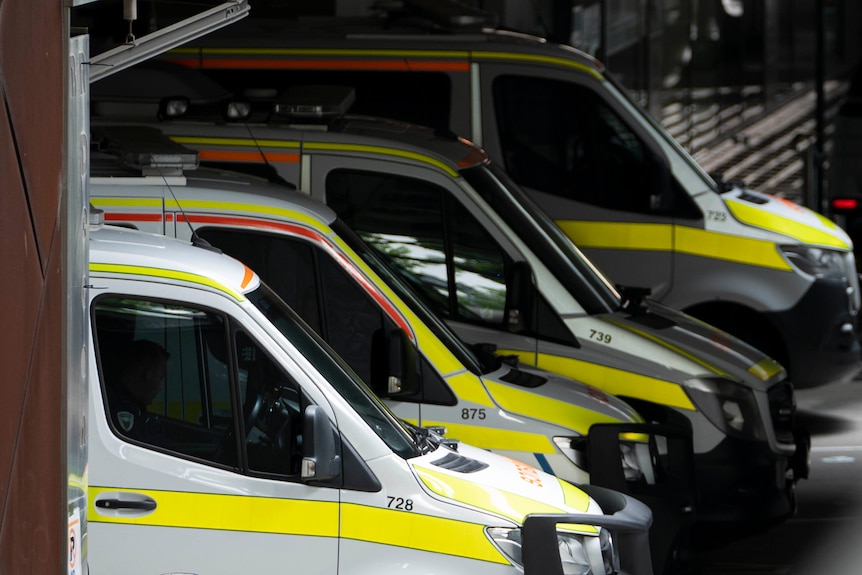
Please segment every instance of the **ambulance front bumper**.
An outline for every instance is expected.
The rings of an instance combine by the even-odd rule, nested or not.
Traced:
[[[766,442],[754,442],[728,436],[711,451],[695,455],[695,471],[699,496],[697,510],[697,522],[706,527],[733,525],[741,529],[756,531],[767,528],[783,521],[796,511],[795,483],[808,476],[810,441],[808,433],[798,429],[794,433],[795,452],[790,455],[774,452]]]
[[[599,504],[605,515],[571,514],[531,514],[525,518],[522,530],[524,575],[544,575],[563,574],[556,534],[558,524],[584,524],[607,528],[613,533],[620,557],[620,575],[653,575],[648,532],[652,523],[652,514],[649,507],[632,497],[616,491],[591,485],[582,485],[582,489]]]
[[[786,362],[791,381],[796,389],[812,387],[848,380],[857,374],[862,366],[860,362],[859,326],[856,305],[858,282],[849,282],[840,276],[828,276],[816,279],[803,297],[794,307],[784,311],[766,314],[780,333],[784,334],[788,346]]]

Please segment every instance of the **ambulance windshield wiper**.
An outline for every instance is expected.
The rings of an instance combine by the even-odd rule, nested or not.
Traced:
[[[444,430],[439,427],[420,427],[405,421],[405,423],[412,432],[415,441],[423,454],[436,449],[442,443],[448,444],[449,443],[443,436]]]

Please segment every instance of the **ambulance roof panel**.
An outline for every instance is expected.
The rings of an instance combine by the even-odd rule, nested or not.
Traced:
[[[260,278],[242,263],[220,252],[207,249],[161,235],[151,234],[119,227],[103,226],[90,232],[89,248],[90,276],[97,276],[117,274],[155,280],[168,280],[202,285],[227,293],[236,299],[240,299],[242,294],[257,288],[260,284]]]

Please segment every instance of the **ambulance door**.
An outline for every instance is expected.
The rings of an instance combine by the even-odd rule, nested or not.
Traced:
[[[700,220],[700,212],[671,176],[667,162],[658,147],[630,122],[620,105],[604,97],[600,82],[586,74],[574,74],[538,66],[526,73],[523,67],[483,63],[481,80],[484,147],[562,228],[600,269],[620,285],[651,288],[658,299],[672,288],[674,229],[677,217]]]
[[[471,212],[475,205],[462,203],[460,189],[451,179],[435,170],[414,169],[397,174],[397,163],[346,161],[332,162],[326,170],[326,162],[315,158],[314,189],[325,188],[327,202],[349,226],[382,255],[425,305],[446,322],[468,343],[492,343],[500,347],[524,352],[524,361],[535,361],[537,339],[531,329],[511,329],[514,290],[507,283],[521,267],[517,264],[511,245],[502,246],[488,231],[489,224],[484,214]]]
[[[311,399],[298,383],[305,377],[297,371],[294,377],[273,360],[249,330],[215,309],[220,298],[206,292],[162,285],[157,298],[134,289],[121,290],[102,289],[90,304],[93,333],[89,490],[89,558],[94,573],[172,573],[229,574],[255,572],[337,573],[339,489],[307,486],[299,481],[302,434],[302,412]]]
[[[388,395],[386,378],[379,368],[388,363],[388,354],[383,354],[387,339],[395,329],[412,330],[397,311],[386,312],[385,306],[389,305],[374,288],[363,286],[337,262],[333,253],[325,247],[327,241],[320,235],[315,242],[307,238],[316,233],[304,227],[302,237],[235,228],[200,227],[197,231],[201,237],[249,266],[331,346],[378,396],[384,398]],[[414,423],[419,421],[419,401],[398,402],[394,406],[396,415]]]

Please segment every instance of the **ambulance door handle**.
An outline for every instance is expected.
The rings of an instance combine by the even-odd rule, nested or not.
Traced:
[[[156,502],[152,500],[144,501],[131,501],[109,500],[101,500],[96,502],[96,507],[107,509],[126,509],[152,511],[156,508]]]
[[[140,493],[122,492],[111,492],[98,495],[94,503],[97,513],[104,515],[125,517],[145,515],[152,512],[156,509],[157,505],[156,501],[150,497]]]

